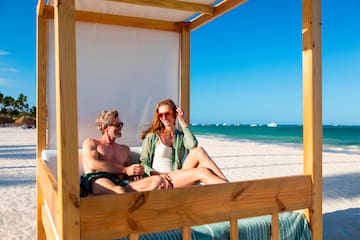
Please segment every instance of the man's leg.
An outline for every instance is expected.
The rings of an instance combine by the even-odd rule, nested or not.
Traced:
[[[92,190],[94,195],[114,194],[121,194],[126,192],[124,188],[120,186],[114,184],[110,179],[106,178],[97,178],[92,185]]]

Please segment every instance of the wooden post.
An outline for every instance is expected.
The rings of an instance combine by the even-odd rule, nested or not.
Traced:
[[[190,33],[187,27],[183,27],[182,29],[181,36],[181,59],[180,74],[181,78],[180,85],[180,105],[186,114],[185,117],[187,118],[185,119],[189,124],[190,122]]]
[[[46,148],[46,74],[47,52],[47,38],[48,40],[47,31],[47,20],[44,18],[42,13],[44,5],[44,0],[39,0],[37,7],[37,66],[36,79],[37,77],[36,94],[36,114],[37,118],[36,123],[36,157],[37,159],[41,157],[41,151]],[[38,172],[37,170],[36,185],[36,190],[37,194],[36,198],[37,218],[36,238],[39,240],[46,239],[44,228],[42,221],[42,214],[43,196],[39,182]]]
[[[58,198],[59,226],[57,226],[60,239],[80,239],[80,206],[78,156],[78,140],[77,97],[76,60],[76,46],[74,0],[57,0],[55,3],[54,13],[55,45],[55,65],[56,87],[56,113],[58,164],[57,170],[58,180]]]
[[[321,51],[321,0],[303,0],[303,18],[302,22],[303,48],[303,90],[304,126],[303,130],[304,144],[304,174],[312,176],[313,189],[312,190],[312,207],[305,212],[310,224],[313,236],[313,239],[322,239],[322,74]]]

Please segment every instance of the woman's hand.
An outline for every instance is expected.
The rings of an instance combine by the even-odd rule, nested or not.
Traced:
[[[172,180],[170,176],[169,175],[165,173],[166,174],[160,174],[161,178],[162,178],[162,182],[159,187],[159,189],[164,189],[173,188]]]
[[[187,127],[188,127],[188,123],[186,121],[184,117],[184,113],[183,111],[179,106],[176,110],[177,115],[177,119],[178,119],[180,124],[182,128]]]

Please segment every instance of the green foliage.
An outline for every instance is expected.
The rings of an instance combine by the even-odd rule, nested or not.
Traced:
[[[27,96],[26,96],[22,93],[20,93],[17,99],[14,98],[10,96],[6,96],[2,93],[0,91],[0,116],[4,116],[13,118],[17,118],[21,116],[31,117],[32,118],[36,118],[36,108],[37,107],[33,106],[30,108],[28,103],[27,102]]]

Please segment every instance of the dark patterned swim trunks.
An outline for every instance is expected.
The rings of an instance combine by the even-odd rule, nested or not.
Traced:
[[[119,186],[124,187],[130,183],[130,182],[131,181],[122,179],[117,175],[105,172],[91,172],[93,173],[88,173],[81,175],[80,180],[80,197],[84,197],[90,194],[93,194],[92,187],[93,184],[97,179],[102,178],[106,178],[111,180],[114,184]]]

